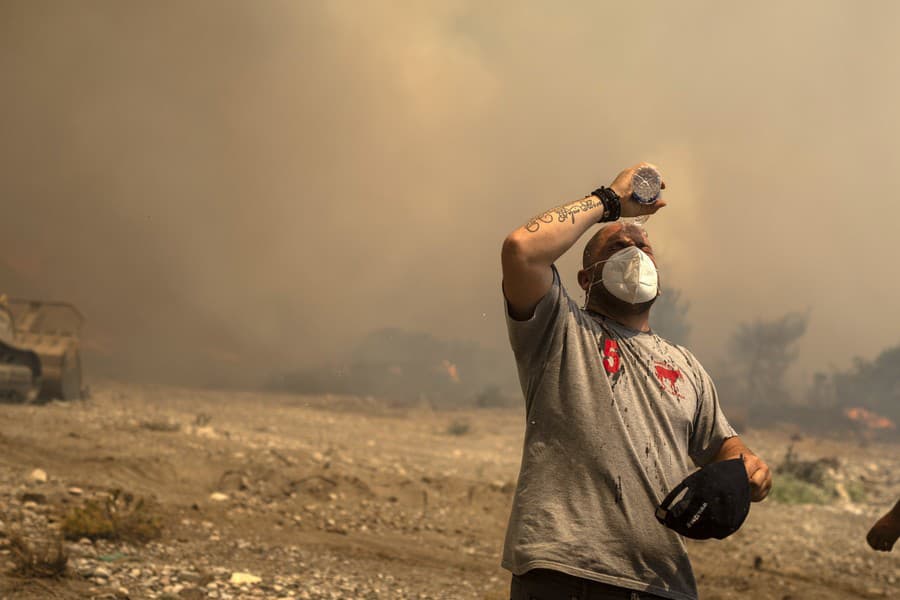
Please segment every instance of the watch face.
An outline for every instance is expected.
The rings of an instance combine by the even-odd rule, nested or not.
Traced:
[[[655,169],[651,167],[641,167],[635,171],[632,181],[633,197],[637,202],[645,204],[651,204],[656,201],[660,193],[661,187],[661,178],[659,172]]]

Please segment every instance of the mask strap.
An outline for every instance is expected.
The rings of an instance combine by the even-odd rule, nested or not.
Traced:
[[[610,259],[606,259],[591,264],[585,269],[591,269],[591,279],[588,287],[585,292],[585,296],[582,308],[582,310],[586,310],[590,295],[590,293],[595,283],[595,278],[596,266],[601,263],[607,262]],[[602,278],[598,281],[602,282]]]

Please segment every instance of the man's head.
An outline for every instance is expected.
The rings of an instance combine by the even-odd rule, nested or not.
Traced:
[[[635,305],[614,296],[602,283],[602,270],[607,260],[617,252],[632,246],[644,252],[656,264],[655,257],[646,232],[643,227],[635,223],[622,223],[618,222],[604,226],[586,244],[583,255],[583,267],[578,273],[578,283],[588,296],[585,303],[588,308],[611,316],[620,315],[634,315],[643,313],[649,310],[656,298]]]

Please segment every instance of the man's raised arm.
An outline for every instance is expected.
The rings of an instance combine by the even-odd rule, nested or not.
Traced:
[[[536,216],[507,236],[502,247],[503,292],[509,304],[511,317],[518,320],[526,320],[531,317],[537,304],[551,288],[553,279],[551,265],[558,259],[593,225],[604,219],[612,220],[616,215],[605,214],[603,201],[597,196],[591,196],[556,207]],[[621,208],[621,216],[630,217],[653,213],[666,204],[662,199],[650,206],[642,205],[631,199],[631,181],[634,170],[649,163],[641,163],[621,172],[609,187],[618,195]]]

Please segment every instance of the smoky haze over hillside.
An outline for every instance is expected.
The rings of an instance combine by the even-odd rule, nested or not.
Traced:
[[[504,234],[548,207],[580,197],[639,159],[659,164],[667,181],[670,205],[647,225],[664,266],[661,281],[679,287],[690,304],[691,345],[702,361],[714,358],[737,322],[810,309],[809,333],[801,340],[798,376],[870,356],[900,341],[900,321],[884,313],[900,302],[893,238],[900,216],[894,185],[900,166],[900,41],[894,31],[900,12],[897,3],[800,2],[763,6],[732,3],[620,3],[478,2],[13,2],[0,4],[0,287],[9,293],[72,300],[89,317],[86,342],[98,371],[131,377],[197,383],[251,383],[279,370],[333,361],[374,328],[395,327],[504,348],[498,249]],[[559,264],[572,295],[581,244]]]

